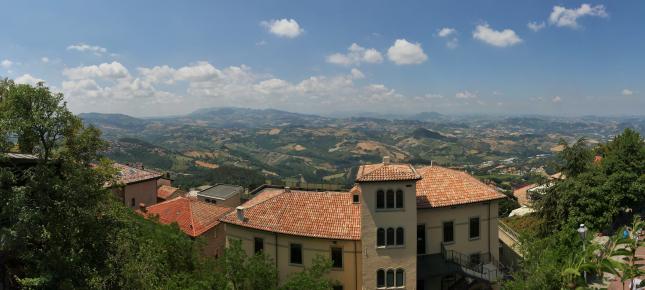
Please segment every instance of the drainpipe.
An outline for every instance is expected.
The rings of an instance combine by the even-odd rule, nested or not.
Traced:
[[[357,263],[358,265],[357,256],[357,244],[355,239],[354,242],[354,252],[355,270],[355,289],[358,289],[358,270]]]
[[[491,244],[491,203],[489,200],[488,205],[488,235],[487,233],[488,239],[488,244],[489,254],[491,257],[491,261],[493,256],[492,257]]]
[[[274,232],[275,244],[275,262],[276,270],[279,270],[278,263],[278,236],[277,232]]]

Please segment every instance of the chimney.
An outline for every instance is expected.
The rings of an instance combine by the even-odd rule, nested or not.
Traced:
[[[147,209],[145,203],[139,203],[139,208],[141,212],[146,213],[147,213]]]
[[[389,165],[390,163],[390,156],[384,156],[383,159],[383,164],[385,165]]]
[[[291,190],[289,186],[285,186],[287,187],[284,187],[284,192],[291,192]]]
[[[240,221],[244,221],[245,219],[244,212],[245,208],[243,206],[239,206],[237,207],[236,208],[237,217]]]

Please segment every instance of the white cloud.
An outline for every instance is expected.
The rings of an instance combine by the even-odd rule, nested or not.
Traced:
[[[35,85],[40,82],[44,82],[44,80],[31,76],[33,75],[27,74],[25,74],[21,76],[16,78],[15,81],[16,83],[23,84]]]
[[[445,28],[441,28],[437,33],[437,37],[438,36],[442,38],[450,38],[446,43],[446,47],[450,48],[451,49],[457,48],[459,44],[459,40],[456,36],[457,32],[456,29],[452,28],[444,27]]]
[[[387,53],[389,60],[393,62],[398,65],[420,64],[426,61],[428,57],[424,52],[422,48],[420,43],[411,43],[404,39],[397,39],[393,45],[389,48]]]
[[[626,96],[630,96],[634,94],[635,93],[631,90],[627,89],[623,89],[621,93],[622,95]]]
[[[556,96],[552,97],[551,101],[554,103],[560,103],[562,100],[563,99],[559,96]]]
[[[76,43],[78,44],[74,44],[67,47],[67,50],[72,50],[82,52],[90,52],[98,56],[100,56],[107,52],[107,49],[99,46],[86,44],[84,43]]]
[[[42,57],[41,60],[41,62],[45,63],[49,63],[50,61],[51,60],[47,57]]]
[[[129,76],[128,70],[119,62],[114,61],[111,63],[103,63],[99,65],[83,66],[78,67],[74,68],[67,68],[63,70],[63,75],[64,75],[71,79],[104,78],[115,79],[120,78],[124,78]]]
[[[549,23],[558,27],[566,27],[576,29],[580,27],[577,21],[579,17],[590,16],[600,17],[603,18],[608,17],[608,14],[605,9],[604,5],[598,5],[592,6],[588,4],[583,4],[578,8],[574,9],[570,9],[560,6],[554,6],[552,11],[549,17]]]
[[[456,30],[453,28],[444,27],[439,30],[437,34],[440,37],[447,37],[451,35],[456,34]]]
[[[339,53],[335,53],[328,56],[327,57],[326,61],[333,64],[349,66],[350,65],[357,65],[363,63],[381,63],[383,59],[381,53],[377,50],[373,48],[367,49],[353,42],[348,48],[348,52],[345,54]]]
[[[546,24],[545,22],[529,22],[527,25],[527,27],[531,30],[535,32],[537,32],[545,28]]]
[[[9,69],[13,64],[13,62],[7,59],[5,59],[0,62],[0,66],[6,69]]]
[[[284,19],[265,21],[261,22],[261,25],[265,27],[269,32],[277,36],[282,37],[289,38],[293,38],[297,37],[305,31],[300,26],[296,20],[292,19],[288,19],[284,18]]]
[[[478,98],[478,93],[475,92],[471,92],[467,90],[463,90],[465,91],[460,91],[455,94],[455,98],[462,99],[473,99]]]
[[[350,73],[353,79],[361,79],[365,78],[365,76],[360,70],[356,68],[352,68]]]
[[[473,33],[473,38],[477,39],[491,45],[499,47],[503,47],[512,46],[521,43],[522,39],[511,29],[506,29],[499,31],[492,29],[488,24],[484,23],[485,24],[478,25]]]

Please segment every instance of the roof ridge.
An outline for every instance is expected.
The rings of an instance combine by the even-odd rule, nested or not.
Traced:
[[[281,192],[270,197],[259,202],[257,202],[249,206],[244,206],[244,204],[242,204],[243,208],[247,209],[252,208],[260,204],[262,204],[279,196],[285,193],[287,193],[286,192],[283,187],[282,192]],[[266,192],[263,194],[270,195],[270,192]],[[253,200],[256,197],[252,197],[249,201]],[[261,192],[260,194],[262,194]]]

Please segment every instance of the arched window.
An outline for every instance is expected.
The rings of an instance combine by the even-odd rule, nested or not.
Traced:
[[[385,286],[385,272],[383,269],[379,269],[377,272],[377,288],[380,288]]]
[[[393,287],[395,283],[394,278],[394,271],[390,269],[390,270],[387,271],[386,280],[386,286],[389,287]]]
[[[386,196],[386,208],[394,208],[395,204],[395,200],[394,191],[390,190],[388,190]]]
[[[403,208],[403,191],[401,190],[397,190],[396,193],[396,208]]]
[[[404,286],[404,270],[399,268],[399,269],[396,270],[396,285],[397,287]]]
[[[386,244],[389,246],[394,245],[395,239],[395,232],[393,228],[388,228],[387,231],[387,235]]]
[[[385,241],[386,239],[385,234],[385,230],[382,228],[378,228],[377,231],[377,245],[378,247],[382,247],[385,246]]]
[[[385,194],[383,190],[378,190],[377,193],[377,206],[375,206],[379,209],[385,208]]]
[[[398,227],[396,230],[396,245],[404,245],[404,230],[402,227]]]

